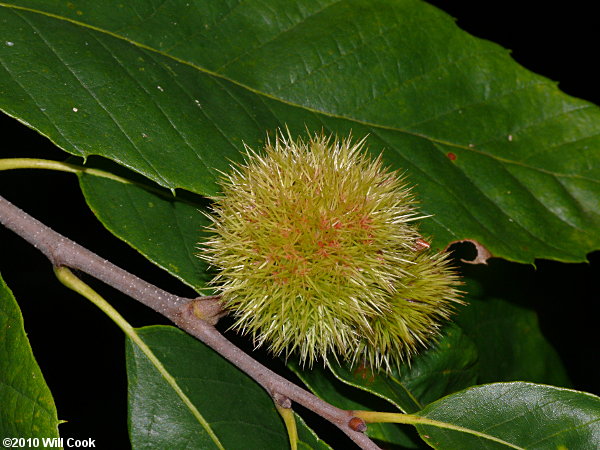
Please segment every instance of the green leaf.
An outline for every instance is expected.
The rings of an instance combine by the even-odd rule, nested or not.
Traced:
[[[351,369],[338,365],[333,365],[331,369],[336,377],[343,382],[379,396],[387,400],[404,412],[411,413],[421,410],[423,406],[443,396],[476,384],[477,376],[477,351],[472,341],[456,325],[451,325],[445,328],[444,336],[430,349],[414,357],[410,364],[405,364],[399,370],[395,370],[390,374],[381,373],[373,374],[370,370],[363,367]]]
[[[57,412],[52,395],[36,362],[24,328],[22,315],[14,297],[2,278],[0,278],[0,438],[26,438],[50,439],[59,437]]]
[[[298,440],[297,444],[299,449],[312,449],[331,450],[331,447],[317,436],[317,435],[313,430],[308,427],[300,415],[295,414],[297,429],[298,436]]]
[[[161,370],[128,338],[126,347],[127,369],[129,384],[129,419],[130,435],[133,448],[162,449],[216,448],[237,449],[280,449],[289,448],[287,433],[270,397],[259,385],[212,350],[192,337],[173,327],[161,326],[153,326],[136,329],[137,333],[158,359],[162,366]],[[327,445],[318,439],[303,421],[298,421],[298,427],[300,448],[327,449]],[[167,381],[165,375],[173,378],[181,395]],[[203,427],[201,421],[207,421],[210,432]]]
[[[457,448],[500,449],[514,448],[521,449],[591,449],[600,447],[600,398],[590,394],[556,387],[519,382],[477,386],[444,398],[429,405],[418,415],[422,417],[471,430],[471,434],[459,431],[419,424],[417,428],[422,437],[433,447],[443,449]]]
[[[208,219],[198,210],[202,202],[195,204],[180,197],[174,197],[171,193],[149,190],[138,184],[126,184],[104,178],[82,174],[80,178],[80,186],[89,206],[106,228],[136,249],[148,259],[197,290],[204,290],[209,277],[206,264],[195,256],[197,244],[207,234],[202,230],[208,223]]]
[[[491,298],[479,299],[469,296],[469,307],[462,308],[455,320],[476,345],[479,356],[478,383],[487,383],[501,381],[528,381],[569,387],[570,383],[564,367],[557,353],[545,338],[540,329],[536,312],[525,307],[500,299]],[[468,286],[473,286],[473,282],[469,281]]]
[[[347,385],[340,383],[328,370],[318,367],[310,369],[302,368],[293,360],[288,360],[287,365],[315,395],[337,407],[348,410],[378,410],[387,406],[377,399]],[[389,423],[374,423],[368,425],[367,435],[371,438],[384,443],[397,445],[403,448],[419,448],[420,441],[417,436],[412,435],[409,428]]]
[[[435,246],[442,247],[453,240],[476,239],[494,255],[527,263],[539,258],[581,262],[589,251],[600,248],[600,188],[600,109],[588,103],[562,94],[553,83],[518,66],[505,49],[462,32],[447,15],[419,0],[315,0],[252,2],[207,1],[202,4],[180,0],[165,2],[104,2],[24,0],[0,4],[1,50],[0,109],[44,134],[64,150],[79,156],[98,154],[137,171],[167,188],[181,187],[200,194],[215,194],[215,169],[227,170],[227,158],[238,159],[243,142],[259,147],[267,132],[287,124],[294,135],[307,129],[363,136],[370,133],[369,146],[395,168],[406,168],[422,202],[424,212],[435,216],[423,224],[423,233],[435,236]]]

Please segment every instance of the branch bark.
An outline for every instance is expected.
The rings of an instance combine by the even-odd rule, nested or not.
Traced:
[[[219,312],[215,305],[216,297],[202,297],[193,299],[176,296],[157,287],[122,269],[53,230],[15,206],[0,196],[0,223],[33,245],[47,257],[55,267],[66,266],[86,273],[121,291],[168,318],[180,328],[200,340],[254,379],[258,383],[275,399],[287,398],[298,403],[336,425],[361,448],[372,450],[380,448],[361,431],[356,431],[351,422],[355,418],[352,412],[338,408],[322,400],[265,367],[227,340],[214,326],[219,316]]]

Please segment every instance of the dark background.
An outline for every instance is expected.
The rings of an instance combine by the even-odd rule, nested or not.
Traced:
[[[109,319],[86,300],[66,289],[55,280],[50,263],[36,249],[0,226],[0,272],[13,291],[23,312],[26,328],[36,357],[55,398],[60,419],[69,420],[60,427],[63,437],[96,438],[99,448],[121,448],[128,443],[126,410],[126,376],[124,368],[124,341],[122,333]],[[523,66],[558,82],[563,92],[600,104],[598,84],[600,76],[597,64],[600,29],[596,14],[586,2],[571,2],[558,7],[544,2],[543,10],[523,9],[522,5],[534,2],[485,2],[431,1],[457,19],[458,26],[476,36],[491,40],[513,51],[512,55]],[[600,252],[589,254],[590,264],[565,264],[549,261],[536,261],[537,270],[530,266],[493,259],[488,266],[462,266],[463,274],[481,279],[490,295],[508,298],[519,293],[538,312],[542,331],[560,354],[576,389],[599,393],[597,313],[593,310],[599,299]],[[86,206],[74,175],[43,171],[11,171],[0,174],[0,194],[51,227],[139,276],[179,295],[194,296],[193,292],[155,267],[133,250],[103,229]],[[37,157],[62,160],[65,154],[35,132],[3,115],[0,122],[4,142],[0,157]],[[90,279],[85,280],[109,298],[111,303],[135,326],[167,322],[163,318],[125,296]]]

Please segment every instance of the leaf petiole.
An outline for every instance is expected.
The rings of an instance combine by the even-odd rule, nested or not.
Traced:
[[[297,450],[297,443],[298,439],[296,421],[294,412],[291,408],[282,406],[276,401],[274,401],[275,406],[278,412],[282,418],[285,424],[289,439],[290,445],[291,450]]]
[[[4,170],[23,169],[42,169],[59,171],[78,174],[87,174],[110,179],[123,183],[132,184],[132,181],[105,171],[97,169],[84,167],[73,164],[57,161],[32,158],[5,158],[0,160],[0,171]]]
[[[175,392],[181,399],[219,449],[224,450],[224,448],[220,441],[206,420],[197,409],[178,384],[174,377],[170,374],[150,348],[137,333],[135,329],[101,296],[90,287],[77,277],[68,268],[64,267],[55,267],[54,271],[58,279],[66,286],[89,300],[115,322],[133,343],[139,347],[140,349]]]
[[[371,411],[353,411],[354,415],[368,423],[394,423],[416,425],[426,425],[474,435],[481,438],[499,443],[513,449],[524,450],[523,448],[503,440],[494,436],[471,429],[448,423],[430,419],[416,415],[399,413],[395,413]]]

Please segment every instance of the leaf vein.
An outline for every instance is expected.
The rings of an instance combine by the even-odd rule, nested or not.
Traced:
[[[200,28],[187,36],[185,39],[181,39],[176,41],[171,45],[163,49],[164,52],[169,52],[177,48],[177,47],[182,41],[186,42],[192,41],[198,36],[202,36],[213,28],[220,25],[222,23],[241,5],[248,2],[246,0],[242,0],[231,6],[229,10],[220,18],[216,21],[211,24],[210,25],[206,24],[204,30]],[[196,5],[194,2],[194,6]]]
[[[343,1],[344,0],[336,0],[319,9],[304,17],[297,23],[293,23],[291,27],[281,30],[273,37],[263,42],[259,43],[259,45],[251,48],[240,54],[216,69],[215,72],[221,74],[223,70],[243,57],[248,55],[262,48],[270,43],[275,41],[304,23],[308,19],[313,18],[322,13],[329,8]]]
[[[470,58],[490,53],[498,53],[494,50],[487,50],[465,55],[455,60],[447,61],[432,68],[411,78],[406,80],[374,97],[369,101],[364,103],[351,112],[356,113],[364,109],[371,104],[378,98],[387,96],[402,89],[408,85],[423,79],[439,70],[456,64]],[[478,104],[479,103],[475,103],[457,107],[451,110],[443,112],[436,116],[422,121],[408,124],[404,127],[411,127],[432,121],[456,111],[464,108]],[[496,97],[490,97],[480,104]]]
[[[338,49],[339,55],[331,60],[326,64],[322,64],[311,71],[307,70],[305,74],[301,77],[296,78],[293,82],[281,85],[280,87],[272,92],[274,96],[280,93],[285,88],[304,80],[308,79],[316,73],[320,72],[339,61],[355,54],[367,44],[382,36],[391,30],[397,28],[398,24],[396,23],[395,25],[381,30],[378,34],[372,35],[367,39],[362,39],[361,43],[344,54],[336,41]]]
[[[526,85],[504,91],[490,97],[488,97],[483,100],[470,103],[462,104],[450,110],[428,118],[419,122],[409,124],[405,127],[413,127],[431,122],[460,110],[486,104],[493,100],[497,100],[511,95],[520,91],[524,91],[540,85],[549,85],[545,82],[537,81]],[[476,144],[480,146],[486,142]]]
[[[13,75],[5,64],[3,59],[0,58],[2,65],[6,72],[10,75],[12,80],[21,88],[22,92],[28,96],[31,100],[38,108],[41,113],[47,118],[49,122],[63,139],[73,146],[73,148],[79,151],[81,157],[85,153],[79,149],[77,145],[70,140],[57,125],[46,112],[45,108],[44,108],[38,103],[36,98],[31,95],[29,91],[25,89],[23,85],[19,82],[18,77]],[[31,24],[23,17],[22,13],[18,11],[13,11],[19,18],[29,25]]]
[[[528,227],[523,224],[518,214],[510,215],[501,205],[494,201],[494,197],[487,193],[481,186],[477,184],[476,179],[468,175],[468,173],[463,171],[464,176],[471,181],[472,185],[477,188],[478,192],[492,204],[495,209],[508,219],[509,222],[514,222],[521,230],[543,246],[564,252],[566,250],[555,245],[549,242],[546,242],[539,238],[530,231]],[[551,212],[553,216],[557,216],[542,203],[526,188],[524,186],[521,181],[517,179],[504,167],[500,165],[500,169],[511,176],[513,179],[517,180],[524,189],[531,194],[531,197]],[[503,237],[497,236],[498,239],[504,239]],[[559,217],[561,221],[565,222]]]
[[[420,172],[424,178],[428,178],[431,182],[441,187],[447,188],[447,192],[451,194],[456,200],[456,205],[460,205],[461,208],[464,213],[472,218],[474,222],[478,223],[483,229],[490,231],[479,219],[479,218],[474,215],[472,211],[465,207],[460,197],[451,189],[444,186],[436,179],[429,173],[407,160],[405,161],[409,162],[415,172]],[[372,129],[372,133],[384,142],[388,144],[391,148],[395,148],[389,141],[381,136],[376,130]],[[498,236],[497,239],[502,240],[506,239],[502,236]],[[464,176],[472,182],[466,175],[462,170],[461,172]],[[437,148],[436,144],[432,142],[432,145]],[[398,152],[395,153],[399,154]]]
[[[574,426],[569,427],[561,429],[554,433],[546,436],[536,441],[529,443],[529,446],[533,447],[534,445],[539,446],[540,443],[543,442],[567,432],[581,429],[589,426],[597,422],[600,422],[600,418],[596,418],[596,419]]]
[[[66,61],[56,52],[51,44],[43,35],[39,29],[34,26],[31,22],[27,21],[32,30],[36,32],[52,54],[54,54],[64,67],[80,85],[83,89],[90,96],[112,121],[131,145],[154,172],[157,177],[167,184],[166,180],[162,176],[153,165],[145,156],[141,150],[137,146],[131,138],[125,131],[120,123],[104,104],[100,101],[98,97],[79,77]],[[88,34],[95,39],[98,39],[90,33]],[[115,57],[110,51],[109,53],[114,59]]]

